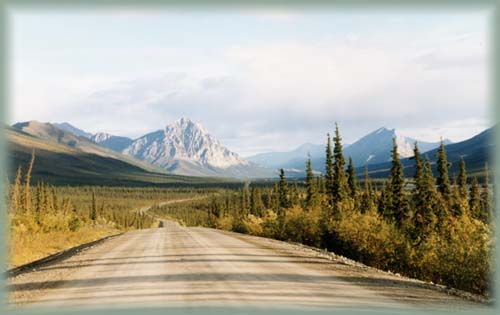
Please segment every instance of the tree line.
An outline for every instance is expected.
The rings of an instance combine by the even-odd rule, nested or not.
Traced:
[[[414,145],[414,160],[415,171],[412,178],[405,178],[395,138],[393,142],[390,174],[379,189],[373,185],[366,167],[363,180],[358,180],[352,158],[345,159],[339,129],[336,124],[333,139],[327,134],[324,173],[316,176],[312,169],[310,156],[306,163],[306,174],[303,185],[288,182],[282,168],[278,179],[272,188],[245,187],[237,191],[229,190],[221,194],[213,195],[211,199],[198,201],[189,207],[177,208],[166,206],[156,209],[156,214],[179,219],[187,225],[200,225],[286,240],[290,240],[327,249],[378,268],[395,271],[410,276],[482,294],[488,293],[493,243],[492,233],[493,201],[489,180],[487,163],[485,167],[485,182],[480,186],[476,177],[468,177],[464,160],[460,160],[459,175],[450,179],[448,172],[450,164],[447,160],[445,145],[441,143],[437,155],[436,165],[437,175],[433,174],[429,157],[419,152],[418,143]]]

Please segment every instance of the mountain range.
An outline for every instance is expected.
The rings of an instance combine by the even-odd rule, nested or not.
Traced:
[[[352,157],[355,166],[359,166],[372,165],[387,162],[391,160],[392,141],[395,137],[398,147],[398,152],[402,158],[413,156],[413,151],[414,143],[417,142],[421,152],[425,152],[438,147],[441,142],[425,142],[401,135],[394,129],[390,129],[383,127],[370,133],[351,144],[343,145],[345,159]],[[294,175],[303,176],[306,161],[309,153],[311,157],[311,162],[313,170],[320,172],[324,171],[325,161],[325,145],[320,145],[306,144],[288,152],[276,152],[264,153],[248,157],[247,159],[267,167],[280,168],[286,169],[290,175]],[[453,143],[450,140],[446,139],[442,141],[446,145]]]
[[[274,152],[264,153],[244,158],[228,149],[200,125],[187,118],[182,118],[162,128],[135,139],[113,135],[102,132],[92,134],[67,123],[43,123],[35,121],[17,123],[8,129],[8,138],[19,140],[21,136],[30,136],[38,141],[53,144],[54,154],[63,147],[85,155],[115,160],[146,172],[158,174],[171,174],[188,176],[244,178],[275,178],[279,168],[285,168],[288,177],[303,177],[306,159],[310,156],[315,173],[323,173],[325,160],[325,145],[307,143],[287,152]],[[362,170],[366,166],[375,177],[386,176],[390,162],[393,137],[397,140],[399,153],[405,166],[405,172],[410,172],[412,165],[413,146],[416,141],[421,151],[430,156],[431,161],[440,142],[424,142],[400,135],[396,130],[382,127],[368,134],[350,145],[344,145],[344,154],[347,160],[351,155],[355,166]],[[473,166],[479,166],[487,160],[486,148],[493,144],[491,138],[491,129],[482,134],[465,141],[453,144],[448,140],[444,140],[452,165],[462,156]],[[19,149],[19,144],[12,146]]]

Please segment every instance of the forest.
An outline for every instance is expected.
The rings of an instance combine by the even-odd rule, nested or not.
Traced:
[[[493,200],[488,167],[486,163],[482,184],[478,183],[477,176],[467,176],[465,161],[461,159],[459,175],[450,179],[445,148],[443,143],[438,151],[437,165],[432,165],[427,156],[421,154],[416,143],[414,149],[415,172],[412,178],[405,178],[397,147],[397,142],[393,140],[392,159],[389,177],[381,184],[373,185],[366,170],[363,178],[358,180],[351,157],[346,161],[342,148],[342,140],[337,125],[333,141],[328,134],[324,175],[314,175],[309,159],[306,166],[306,177],[303,183],[288,182],[282,169],[280,173],[280,179],[270,188],[249,185],[237,191],[228,190],[214,194],[210,198],[185,204],[168,205],[150,209],[155,215],[176,220],[187,226],[202,226],[295,242],[328,250],[377,268],[483,295],[489,295],[490,276],[493,271],[492,253],[494,248]],[[434,167],[438,170],[436,176],[431,172]]]
[[[334,137],[327,136],[325,170],[323,174],[316,174],[312,171],[310,158],[306,164],[306,177],[302,180],[287,181],[284,170],[280,169],[280,177],[270,185],[248,182],[238,188],[218,187],[201,188],[188,186],[175,188],[149,187],[54,186],[39,181],[34,186],[30,177],[37,156],[34,151],[28,165],[19,166],[15,179],[6,189],[10,224],[9,266],[17,266],[72,246],[133,229],[158,227],[159,218],[174,219],[187,226],[201,226],[294,242],[325,249],[377,268],[487,296],[491,288],[490,275],[493,271],[492,253],[494,248],[493,199],[487,164],[481,185],[475,176],[467,176],[465,161],[461,160],[459,175],[450,177],[444,144],[439,148],[436,165],[432,165],[428,157],[420,153],[416,143],[414,149],[414,162],[415,172],[412,178],[405,178],[397,147],[397,142],[393,140],[392,159],[389,178],[372,182],[366,169],[364,176],[358,177],[351,158],[345,160],[339,129],[336,125]],[[161,204],[170,200],[186,200],[178,203]]]

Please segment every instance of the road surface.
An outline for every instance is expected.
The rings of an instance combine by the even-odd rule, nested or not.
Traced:
[[[333,260],[318,256],[317,252],[294,244],[211,229],[182,227],[171,221],[163,221],[163,228],[132,231],[113,238],[65,260],[45,266],[10,279],[10,303],[12,307],[33,308],[47,307],[68,308],[137,307],[225,307],[307,309],[357,308],[368,309],[385,308],[408,309],[487,309],[487,306],[427,288],[420,283],[371,269],[347,264],[341,260]]]

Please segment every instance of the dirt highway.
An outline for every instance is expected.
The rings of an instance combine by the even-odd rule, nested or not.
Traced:
[[[47,265],[10,279],[10,302],[12,307],[32,308],[49,307],[65,308],[138,307],[216,307],[333,309],[358,308],[368,309],[385,308],[408,309],[489,309],[485,305],[473,302],[425,287],[417,282],[374,270],[350,265],[338,260],[331,260],[320,256],[313,250],[288,243],[205,228],[187,228],[170,221],[163,221],[163,228],[132,231],[113,238],[62,261]]]

